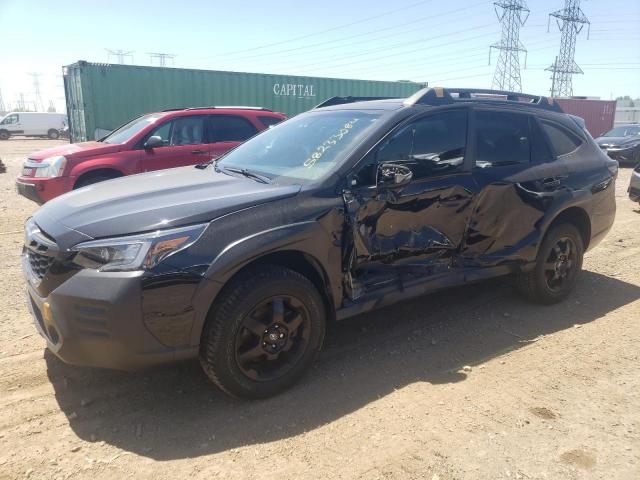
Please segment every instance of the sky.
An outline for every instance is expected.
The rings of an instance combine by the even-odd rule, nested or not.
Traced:
[[[0,89],[4,102],[14,105],[21,92],[27,102],[33,101],[33,78],[28,73],[40,73],[40,88],[45,105],[53,101],[59,112],[64,108],[61,68],[80,59],[95,62],[117,62],[105,49],[133,51],[125,63],[152,65],[148,52],[163,52],[176,55],[168,64],[177,68],[190,68],[380,80],[410,80],[443,86],[490,88],[498,54],[494,51],[489,65],[489,45],[500,40],[501,27],[491,1],[461,0],[446,2],[435,0],[400,0],[377,2],[366,0],[307,2],[303,0],[254,1],[243,0],[219,1],[109,0],[96,7],[97,2],[71,1],[0,0],[0,32],[4,41],[0,56]],[[608,99],[626,95],[640,98],[640,0],[582,0],[581,8],[591,22],[589,39],[586,27],[578,36],[575,59],[585,74],[573,76],[574,94]],[[559,50],[560,33],[553,20],[547,32],[548,14],[562,8],[564,0],[527,0],[530,14],[520,32],[520,39],[528,51],[526,68],[521,54],[523,92],[548,95],[551,84],[550,72],[543,70],[552,64]]]

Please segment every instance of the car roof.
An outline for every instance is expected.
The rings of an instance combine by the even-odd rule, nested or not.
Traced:
[[[431,107],[466,104],[500,106],[507,108],[522,108],[532,111],[542,111],[558,113],[564,113],[561,107],[552,99],[544,96],[515,92],[481,89],[428,87],[419,90],[407,98],[354,97],[350,96],[342,97],[331,97],[314,108],[325,110],[353,109],[398,110],[404,107]]]
[[[209,106],[207,107],[195,107],[183,108],[169,109],[158,112],[154,112],[153,114],[164,116],[174,115],[179,116],[193,114],[226,114],[233,113],[237,114],[242,113],[248,113],[279,117],[285,117],[284,113],[271,111],[273,110],[260,107],[224,106]]]
[[[348,103],[338,104],[320,108],[324,111],[333,110],[397,110],[403,107],[404,98],[396,98],[392,99],[365,100]]]

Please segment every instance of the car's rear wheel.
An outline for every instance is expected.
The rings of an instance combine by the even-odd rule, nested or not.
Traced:
[[[0,130],[0,140],[8,140],[10,137],[10,133],[6,130]]]
[[[53,139],[58,139],[60,135],[58,130],[52,129],[50,129],[47,134],[48,138]]]
[[[311,281],[295,271],[276,265],[267,265],[249,270],[232,281],[225,289],[211,311],[201,339],[200,362],[207,376],[224,391],[233,396],[247,398],[265,398],[276,394],[291,386],[304,374],[316,357],[321,347],[325,332],[325,308],[319,293]]]
[[[528,298],[539,303],[550,304],[558,302],[565,298],[575,286],[577,279],[582,268],[584,249],[583,241],[579,231],[572,224],[561,224],[551,228],[547,234],[540,248],[535,266],[532,271],[516,274],[516,285],[519,291]]]

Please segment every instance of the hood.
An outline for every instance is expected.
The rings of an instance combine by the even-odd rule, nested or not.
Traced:
[[[613,147],[629,145],[640,142],[640,137],[636,136],[626,136],[622,137],[599,137],[596,139],[596,143],[601,146],[615,146]]]
[[[35,213],[34,217],[37,225],[56,223],[92,238],[99,238],[131,234],[159,229],[206,222],[225,214],[252,206],[296,195],[300,190],[300,185],[279,185],[263,184],[247,178],[231,176],[223,173],[217,173],[210,168],[202,170],[191,167],[184,167],[124,177],[95,184],[67,193],[48,202]]]
[[[123,145],[117,144],[110,144],[93,141],[85,142],[61,145],[38,151],[29,155],[30,160],[41,161],[46,158],[54,156],[58,156],[62,155],[68,158],[82,158],[88,156],[102,155],[119,151],[123,148]]]

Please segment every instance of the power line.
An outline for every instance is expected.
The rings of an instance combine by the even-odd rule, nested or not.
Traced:
[[[584,74],[575,61],[576,38],[583,28],[585,24],[590,25],[589,21],[580,8],[580,0],[565,0],[564,8],[549,15],[549,20],[554,17],[561,32],[561,41],[559,54],[556,58],[554,64],[547,68],[546,70],[553,72],[552,77],[551,96],[573,96],[572,74]]]
[[[492,87],[501,90],[522,92],[519,55],[521,51],[525,53],[525,69],[526,67],[526,50],[519,39],[520,27],[524,25],[529,15],[529,10],[524,0],[506,0],[501,2],[494,2],[494,8],[497,16],[502,26],[502,33],[500,41],[490,46],[490,58],[492,49],[498,49],[500,53],[493,78]],[[500,14],[497,9],[501,9]]]
[[[304,68],[308,66],[315,66],[324,63],[351,59],[368,55],[375,55],[374,61],[378,61],[382,59],[418,52],[423,52],[428,49],[423,43],[426,42],[446,37],[453,36],[472,31],[492,26],[491,24],[486,24],[475,27],[423,38],[407,42],[402,42],[388,46],[384,50],[399,48],[418,43],[423,44],[418,48],[413,49],[398,53],[392,53],[380,56],[380,48],[369,49],[358,53],[335,58],[324,61],[317,61],[313,63],[300,66],[298,68]],[[445,47],[451,45],[492,35],[492,33],[483,34],[451,41],[441,44],[433,45],[428,48]],[[362,60],[350,61],[347,63],[330,65],[330,69],[333,69],[371,61],[372,59],[366,58]]]
[[[421,26],[416,28],[406,29],[407,26],[429,20],[468,10],[485,4],[485,2],[480,2],[471,5],[440,13],[418,18],[407,22],[396,24],[370,32],[364,32],[302,46],[280,50],[236,57],[232,60],[241,60],[266,57],[277,54],[279,59],[299,55],[306,55],[317,52],[325,52],[329,50],[346,47],[343,45],[338,45],[326,48],[326,45],[347,41],[349,50],[355,45],[365,43],[369,43],[374,40],[380,40],[418,31],[423,31],[425,27]],[[400,28],[403,28],[401,32],[380,36],[379,33]],[[349,40],[367,36],[373,36],[369,38],[355,42]],[[322,47],[310,51],[306,50],[315,47]],[[288,53],[288,55],[281,55],[284,53]]]
[[[421,5],[432,2],[434,0],[424,0],[422,1],[391,10],[369,17],[352,22],[340,25],[327,29],[311,33],[281,41],[254,47],[245,49],[239,50],[218,54],[219,56],[234,55],[238,53],[251,52],[255,50],[262,49],[298,41],[303,39],[312,37],[355,25],[368,22],[372,20],[380,18]]]
[[[118,64],[125,64],[125,58],[129,58],[131,63],[133,63],[133,55],[134,51],[130,51],[119,49],[105,49],[108,54],[107,62],[109,63],[112,56],[115,56]]]
[[[152,66],[154,61],[152,60],[157,59],[160,67],[165,67],[167,63],[167,60],[171,60],[172,67],[174,64],[174,60],[176,56],[175,54],[164,53],[154,52],[149,52],[148,54],[150,58]]]

